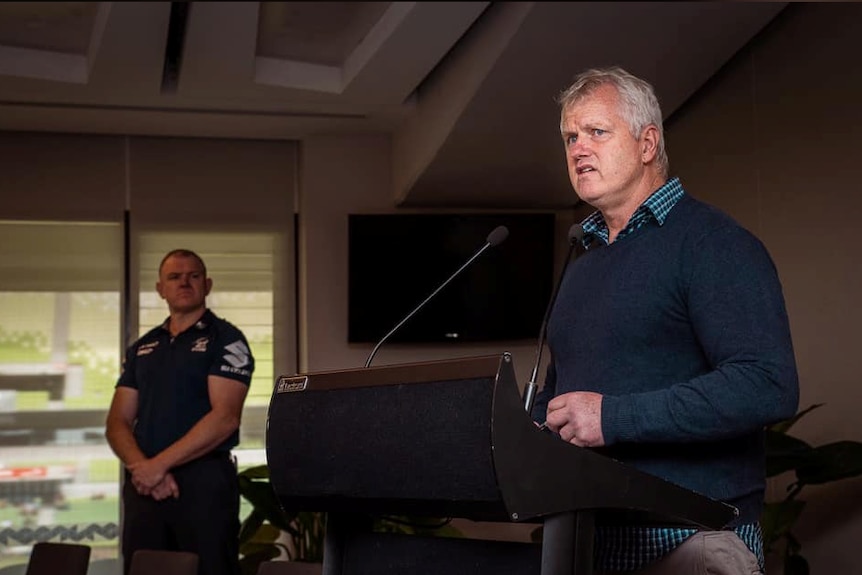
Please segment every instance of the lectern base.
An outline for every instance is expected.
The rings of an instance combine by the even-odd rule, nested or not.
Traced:
[[[365,533],[353,535],[346,540],[342,551],[340,565],[331,565],[324,559],[323,575],[540,575],[542,549],[538,544],[441,537],[426,537],[410,535]]]

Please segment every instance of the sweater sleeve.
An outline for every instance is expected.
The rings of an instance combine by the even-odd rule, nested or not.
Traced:
[[[687,381],[669,382],[665,389],[603,398],[602,431],[608,444],[627,442],[678,442],[718,440],[748,434],[770,424],[792,416],[798,408],[798,380],[788,320],[781,285],[773,262],[760,240],[737,225],[726,225],[702,234],[681,252],[680,277],[691,327],[711,370]]]

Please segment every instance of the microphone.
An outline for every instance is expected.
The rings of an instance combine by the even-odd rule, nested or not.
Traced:
[[[565,274],[566,269],[572,258],[571,257],[576,245],[581,244],[584,234],[583,226],[580,224],[573,224],[570,228],[568,234],[569,247],[564,265],[552,294],[541,325],[540,330],[535,362],[531,374],[530,379],[525,387],[523,399],[525,409],[528,415],[531,413],[537,390],[536,379],[541,360],[549,317]]]
[[[486,250],[491,247],[497,246],[501,243],[508,237],[509,231],[507,227],[501,225],[492,230],[487,237],[484,245],[457,270],[444,282],[426,298],[394,327],[376,344],[365,363],[366,368],[370,366],[372,360],[383,343],[439,292]]]

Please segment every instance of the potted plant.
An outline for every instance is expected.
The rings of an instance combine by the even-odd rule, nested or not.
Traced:
[[[242,571],[244,575],[256,575],[260,563],[277,558],[283,554],[291,561],[323,562],[324,516],[320,512],[294,512],[284,511],[278,501],[269,481],[269,470],[267,465],[260,465],[240,471],[238,475],[240,494],[252,505],[252,509],[242,522],[239,536]]]
[[[761,519],[765,554],[783,552],[783,575],[809,575],[808,561],[801,555],[801,544],[791,531],[805,508],[806,502],[798,497],[805,486],[822,484],[862,475],[862,443],[848,440],[842,440],[814,447],[787,433],[799,419],[824,404],[815,404],[797,413],[794,417],[771,426],[766,433],[766,476],[773,477],[793,471],[795,478],[787,487],[784,497],[777,501],[767,501]]]
[[[240,526],[240,550],[243,575],[256,575],[261,562],[274,559],[284,554],[291,561],[322,563],[325,531],[325,514],[321,512],[294,512],[283,510],[271,485],[268,465],[262,465],[242,470],[238,475],[240,495],[252,504],[252,509]],[[461,533],[450,525],[449,519],[428,517],[392,516],[376,516],[369,518],[372,531],[383,533],[397,533],[413,535],[460,537]]]

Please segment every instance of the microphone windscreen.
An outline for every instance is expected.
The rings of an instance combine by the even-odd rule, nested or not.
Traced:
[[[572,245],[583,240],[584,234],[583,226],[578,223],[571,225],[569,230],[568,235],[569,244]]]
[[[508,227],[501,225],[496,228],[488,235],[486,240],[488,244],[493,247],[498,245],[504,241],[507,237],[509,233]]]

